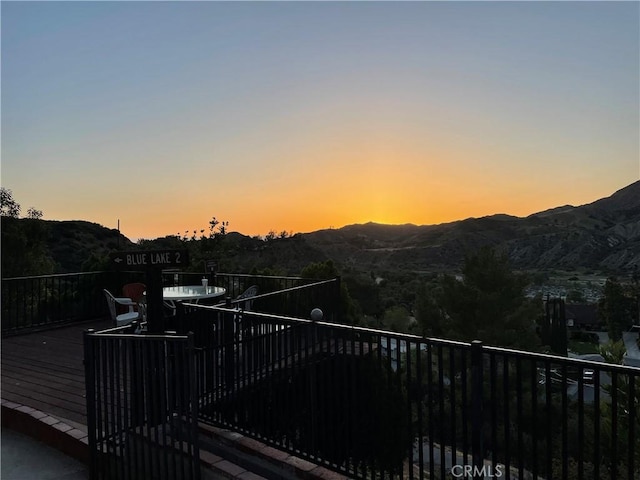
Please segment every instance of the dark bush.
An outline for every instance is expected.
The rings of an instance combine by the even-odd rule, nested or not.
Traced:
[[[372,357],[341,354],[321,357],[297,370],[278,371],[242,392],[233,401],[223,406],[225,418],[268,438],[277,439],[292,448],[315,454],[337,465],[361,464],[365,463],[387,471],[401,471],[403,461],[411,444],[411,436],[409,432],[406,394],[394,378],[396,374],[383,368]]]

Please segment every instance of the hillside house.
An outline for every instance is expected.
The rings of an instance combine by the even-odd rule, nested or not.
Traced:
[[[596,304],[565,304],[565,314],[567,327],[574,329],[599,330],[601,327],[601,321],[598,314],[598,309]]]

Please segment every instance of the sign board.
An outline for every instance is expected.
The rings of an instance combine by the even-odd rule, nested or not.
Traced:
[[[147,324],[149,333],[162,333],[165,329],[165,322],[163,308],[162,269],[186,267],[189,263],[188,250],[156,250],[154,251],[139,251],[115,252],[110,254],[110,261],[112,266],[119,270],[146,271]]]
[[[205,272],[207,272],[216,273],[217,269],[217,262],[214,260],[206,260],[205,265]]]
[[[188,250],[159,250],[157,251],[140,251],[118,252],[110,254],[110,259],[113,266],[120,270],[137,270],[160,269],[186,267],[189,263]]]

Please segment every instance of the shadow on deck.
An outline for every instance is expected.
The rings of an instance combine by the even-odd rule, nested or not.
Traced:
[[[2,398],[7,401],[27,406],[79,425],[86,426],[85,375],[83,361],[83,332],[89,328],[104,329],[111,326],[111,321],[107,319],[97,319],[90,321],[53,329],[2,338],[1,345],[1,382]]]

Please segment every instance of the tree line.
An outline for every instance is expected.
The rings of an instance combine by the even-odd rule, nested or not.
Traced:
[[[491,248],[487,247],[466,254],[459,275],[451,273],[412,275],[395,272],[376,273],[359,271],[356,266],[341,266],[332,262],[324,267],[324,274],[343,277],[349,322],[397,331],[467,341],[478,339],[492,345],[538,350],[545,347],[538,334],[544,315],[542,298],[529,298],[525,291],[532,277],[513,270],[507,257]],[[152,240],[139,240],[137,247],[143,249],[185,248],[189,250],[192,270],[200,272],[207,259],[218,259],[220,271],[298,275],[307,267],[314,268],[328,260],[310,252],[301,236],[272,231],[263,238],[253,238],[240,235],[229,235],[229,221],[214,217],[209,221],[209,230],[195,230]],[[0,191],[0,211],[2,215],[2,273],[4,277],[53,273],[55,264],[47,248],[48,228],[45,222],[40,222],[42,211],[30,206],[25,218],[20,218],[21,206],[13,197],[12,191],[2,187]],[[598,309],[612,339],[617,340],[639,317],[640,289],[637,270],[631,283],[611,277],[607,280]],[[85,262],[87,269],[100,270],[108,268],[108,253],[97,253]],[[291,259],[295,257],[296,270],[291,270]]]
[[[32,207],[28,209],[26,217],[20,219],[21,206],[13,197],[12,191],[0,186],[0,210],[2,242],[1,247],[2,251],[1,260],[2,276],[5,278],[15,276],[23,276],[53,273],[54,263],[48,254],[47,245],[48,232],[45,223],[40,221],[43,216],[42,211]]]

